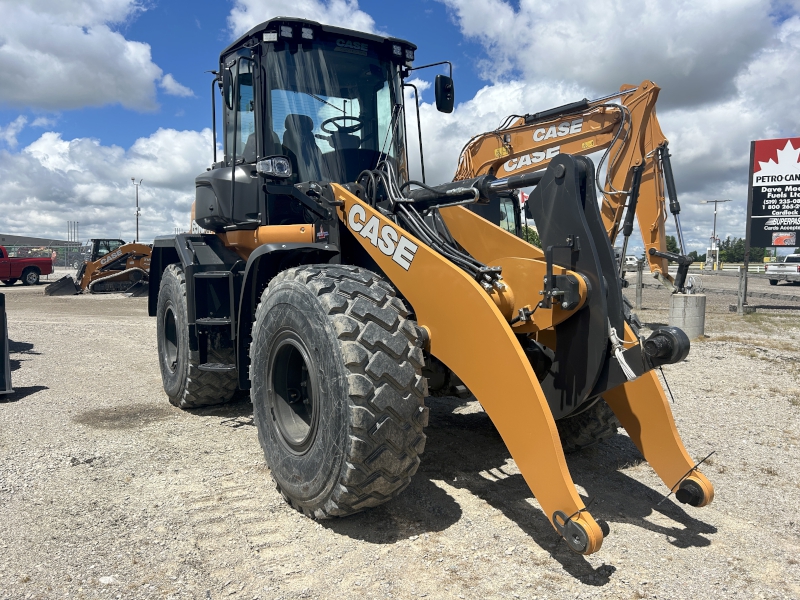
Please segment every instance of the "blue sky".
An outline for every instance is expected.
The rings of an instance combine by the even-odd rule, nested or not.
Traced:
[[[205,72],[216,68],[219,52],[233,40],[226,21],[232,4],[224,1],[155,0],[147,3],[148,8],[117,28],[128,39],[149,43],[153,61],[167,73],[172,73],[177,81],[194,92],[194,97],[176,97],[159,90],[157,101],[160,107],[152,111],[130,110],[117,105],[52,112],[38,110],[0,109],[0,124],[10,123],[22,113],[32,121],[37,117],[46,116],[56,121],[56,129],[67,139],[86,137],[100,139],[102,143],[128,147],[137,139],[161,127],[198,130],[211,125],[210,90],[211,75]],[[448,60],[454,63],[459,97],[471,98],[485,82],[479,78],[473,57],[482,54],[481,44],[464,38],[443,4],[430,0],[407,0],[400,12],[393,3],[371,0],[359,2],[360,7],[374,18],[377,29],[413,42],[419,46],[415,63],[419,65]],[[41,136],[41,128],[26,128],[17,137],[19,146],[25,146]]]
[[[720,235],[743,236],[750,140],[800,135],[800,20],[795,2],[782,0],[734,0],[700,3],[693,0],[643,3],[642,8],[612,0],[409,0],[400,4],[370,0],[25,0],[0,0],[0,68],[7,78],[0,90],[0,232],[62,237],[68,220],[80,221],[82,236],[132,236],[134,226],[130,177],[145,178],[141,191],[143,239],[187,228],[195,178],[211,162],[209,69],[215,68],[219,52],[241,31],[277,15],[300,16],[336,25],[402,37],[418,45],[416,65],[450,59],[454,64],[457,106],[450,116],[435,112],[430,89],[423,91],[422,119],[429,181],[444,181],[452,178],[461,146],[474,134],[495,128],[507,114],[534,112],[585,97],[597,97],[617,90],[621,84],[653,79],[662,87],[657,113],[670,145],[689,248],[705,251],[713,217],[703,199],[731,198],[719,215],[717,228]],[[423,89],[437,71],[419,72]]]

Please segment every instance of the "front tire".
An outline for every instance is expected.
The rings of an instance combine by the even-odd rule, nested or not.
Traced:
[[[563,418],[557,421],[556,424],[564,453],[570,453],[577,452],[616,435],[618,430],[621,425],[608,404],[601,397],[590,407],[574,416]]]
[[[174,264],[167,267],[162,276],[157,305],[157,338],[159,361],[164,391],[173,405],[185,409],[225,403],[230,401],[238,388],[238,379],[236,371],[222,372],[200,370],[199,352],[190,352],[185,275],[180,265]],[[209,335],[208,361],[214,363],[235,364],[235,349],[225,346],[226,341]]]
[[[318,265],[287,269],[271,281],[257,309],[251,348],[251,395],[259,439],[276,485],[288,503],[308,516],[320,519],[348,515],[386,502],[406,488],[419,465],[426,439],[422,429],[427,425],[428,409],[424,407],[424,380],[421,375],[424,360],[419,341],[419,330],[391,285],[376,274],[358,267]]]
[[[779,280],[775,279],[769,279],[769,283],[771,286],[775,286],[778,284]]]
[[[3,280],[2,283],[6,286],[10,286],[14,285],[17,281],[17,279],[6,279],[8,280]]]
[[[39,270],[34,267],[28,267],[23,271],[22,276],[22,282],[24,286],[37,285],[40,279],[40,274]]]

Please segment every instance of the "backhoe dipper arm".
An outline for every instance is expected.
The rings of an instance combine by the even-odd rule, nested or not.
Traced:
[[[462,151],[454,181],[490,174],[500,178],[544,169],[557,154],[587,155],[606,149],[607,177],[602,187],[601,215],[612,246],[618,235],[633,184],[635,167],[641,170],[638,200],[635,210],[651,272],[668,287],[673,287],[666,257],[650,253],[651,248],[660,253],[666,251],[666,210],[665,187],[670,199],[670,210],[675,217],[680,249],[684,248],[678,215],[680,209],[675,191],[666,139],[657,120],[655,107],[660,88],[651,81],[644,81],[638,86],[623,85],[617,94],[591,101],[585,100],[533,115],[511,116],[499,129],[473,137]]]

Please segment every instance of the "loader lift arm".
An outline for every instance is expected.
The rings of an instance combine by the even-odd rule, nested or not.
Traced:
[[[674,291],[682,291],[689,265],[680,260],[678,284],[668,272],[668,262],[675,259],[666,255],[666,236],[667,202],[674,218],[681,256],[686,254],[679,215],[680,209],[675,186],[667,140],[662,131],[656,116],[656,103],[660,89],[653,81],[643,81],[639,86],[623,85],[618,93],[590,101],[586,99],[535,114],[509,116],[498,129],[474,136],[462,150],[454,180],[463,180],[486,174],[502,177],[533,172],[545,168],[557,154],[585,155],[604,150],[607,173],[604,185],[598,185],[602,194],[601,213],[607,234],[613,246],[622,228],[625,247],[632,228],[634,212],[638,220],[649,267],[655,278]],[[624,214],[627,205],[630,215]]]

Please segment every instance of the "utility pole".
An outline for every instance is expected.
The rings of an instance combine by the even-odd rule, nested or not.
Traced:
[[[700,204],[714,204],[714,213],[712,235],[711,241],[712,243],[712,249],[714,252],[714,270],[719,270],[719,244],[716,235],[717,206],[719,203],[730,202],[730,199],[718,199],[716,200],[701,200]]]
[[[136,243],[140,242],[139,241],[139,220],[140,212],[139,208],[138,191],[139,187],[144,179],[140,179],[138,183],[136,182],[134,177],[132,177],[131,180],[135,188],[135,194],[136,216]]]

